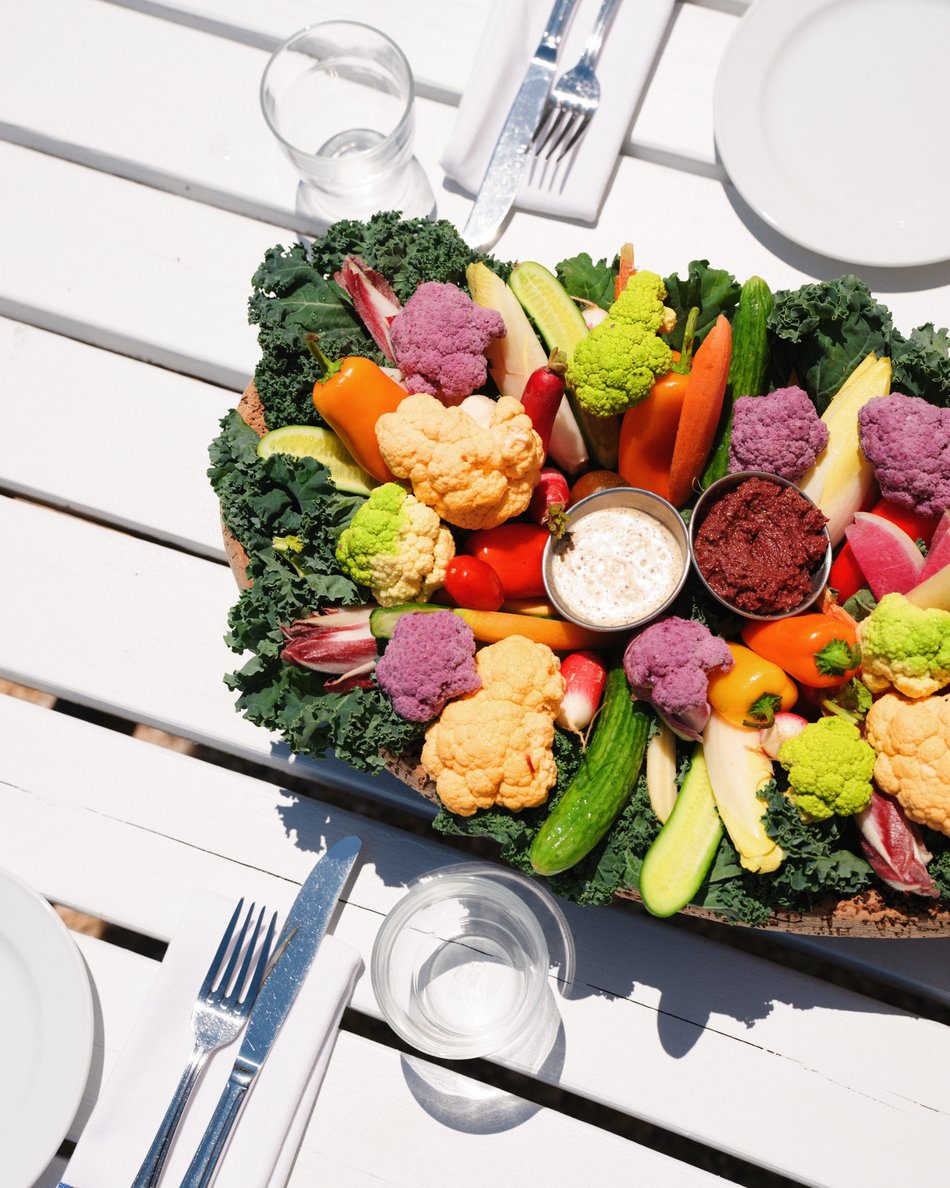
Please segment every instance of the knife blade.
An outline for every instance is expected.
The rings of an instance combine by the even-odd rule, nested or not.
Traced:
[[[319,859],[303,884],[287,917],[277,947],[280,956],[267,975],[248,1020],[241,1046],[225,1088],[182,1182],[182,1188],[202,1188],[210,1182],[227,1139],[246,1097],[290,1010],[309,971],[341,892],[349,877],[362,844],[359,838],[350,835],[335,844]]]
[[[576,0],[558,0],[549,16],[544,33],[531,61],[499,136],[477,197],[462,234],[468,245],[474,249],[491,247],[517,194],[529,157],[528,148],[541,120],[555,73],[558,52],[564,31],[576,5]]]

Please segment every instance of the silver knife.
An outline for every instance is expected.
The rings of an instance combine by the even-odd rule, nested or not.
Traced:
[[[563,33],[576,5],[576,0],[557,0],[549,17],[546,28],[502,129],[476,200],[463,231],[463,238],[474,249],[491,246],[517,194],[529,157],[528,148],[542,117],[555,72],[558,52]]]
[[[266,978],[248,1020],[243,1041],[228,1081],[182,1183],[182,1188],[202,1188],[210,1182],[227,1139],[249,1090],[285,1019],[310,968],[340,894],[347,881],[362,844],[359,838],[349,835],[331,847],[316,864],[301,888],[286,920],[277,949],[285,941],[287,947]]]

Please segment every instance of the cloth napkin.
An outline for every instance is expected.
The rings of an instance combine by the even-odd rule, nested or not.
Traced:
[[[196,891],[171,941],[152,988],[66,1168],[59,1188],[129,1188],[160,1124],[192,1049],[190,1020],[193,1001],[235,905],[212,891]],[[218,1168],[214,1188],[281,1188],[286,1183],[328,1063],[341,1015],[350,998],[361,967],[359,954],[329,934],[323,939],[310,970],[247,1099]],[[211,1056],[191,1097],[164,1168],[163,1183],[180,1184],[231,1070],[242,1036]]]
[[[545,173],[539,161],[527,169],[515,204],[521,209],[589,222],[594,222],[671,15],[675,0],[621,0],[606,35],[596,71],[602,90],[600,106],[580,141],[554,172],[550,165]],[[478,192],[503,125],[546,24],[553,0],[494,0],[451,135],[440,161],[447,176],[472,193]],[[579,61],[601,0],[580,0],[560,48],[556,78]]]

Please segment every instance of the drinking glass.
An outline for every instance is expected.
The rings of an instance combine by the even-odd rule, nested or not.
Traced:
[[[277,141],[302,178],[297,207],[312,215],[329,219],[348,217],[363,218],[381,209],[401,209],[406,217],[430,216],[434,206],[433,192],[413,153],[414,119],[414,80],[404,52],[386,35],[365,23],[332,21],[310,26],[294,34],[273,53],[262,76],[260,95],[264,117]]]

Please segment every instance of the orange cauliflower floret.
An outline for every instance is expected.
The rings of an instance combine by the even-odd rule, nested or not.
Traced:
[[[491,528],[527,510],[544,458],[543,446],[520,402],[503,395],[496,403],[487,429],[459,407],[446,407],[432,395],[417,392],[403,400],[396,411],[382,415],[375,426],[381,455],[395,476],[409,480],[416,498],[436,511],[441,519],[463,529]]]
[[[426,772],[435,781],[440,799],[448,810],[464,817],[497,804],[514,811],[543,804],[558,775],[553,753],[554,719],[559,710],[566,684],[552,649],[519,636],[511,636],[480,650],[474,660],[483,686],[478,691],[449,703],[427,733],[421,759]]]
[[[907,817],[917,823],[950,835],[950,694],[910,701],[890,692],[873,703],[866,719],[866,738],[877,753],[873,777],[881,790],[897,797]]]

